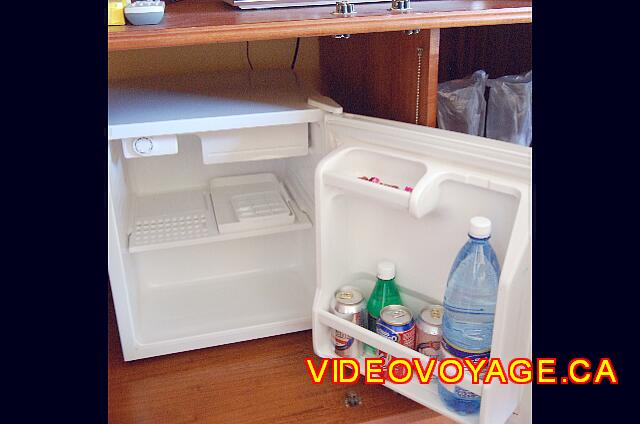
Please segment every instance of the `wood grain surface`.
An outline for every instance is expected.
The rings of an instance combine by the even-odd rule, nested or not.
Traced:
[[[293,7],[258,10],[239,10],[219,0],[184,0],[166,6],[164,19],[160,24],[143,26],[110,26],[108,30],[108,50],[120,50],[216,43],[333,35],[345,33],[353,34],[402,30],[418,28],[422,29],[503,24],[526,23],[532,20],[531,0],[502,0],[468,1],[463,0],[413,1],[411,13],[397,14],[389,11],[390,1],[356,5],[357,15],[347,18],[331,15],[336,6]]]
[[[406,423],[448,424],[452,421],[384,387],[359,383],[352,386],[333,385],[327,382],[320,385],[311,384],[303,362],[305,357],[317,358],[313,353],[310,330],[302,332],[130,362],[123,362],[112,301],[109,295],[108,347],[108,421],[113,424],[214,423],[358,423],[367,422],[379,424]],[[354,390],[362,399],[361,406],[345,407],[345,393]]]
[[[435,127],[437,107],[438,57],[439,29],[425,30],[410,36],[400,32],[363,34],[357,37],[342,39],[324,38],[320,39],[320,61],[323,93],[340,103],[346,112]],[[418,49],[423,49],[420,70],[420,82],[418,88]],[[416,121],[416,104],[419,108]]]

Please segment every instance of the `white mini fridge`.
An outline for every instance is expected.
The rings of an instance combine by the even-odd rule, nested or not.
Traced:
[[[138,79],[109,84],[108,148],[108,263],[110,280],[124,357],[126,361],[309,329],[313,330],[314,352],[321,357],[335,357],[331,327],[398,357],[426,359],[423,355],[330,314],[329,303],[336,289],[347,284],[359,287],[367,297],[373,288],[377,261],[386,259],[396,263],[398,284],[405,304],[416,314],[426,302],[442,302],[451,263],[466,240],[469,218],[481,214],[493,222],[492,244],[502,265],[491,354],[506,363],[514,358],[531,356],[531,149],[502,142],[431,128],[345,113],[332,100],[308,94],[289,71],[217,73]],[[402,385],[386,384],[393,390],[462,423],[530,422],[530,387],[514,384],[467,385],[470,390],[482,394],[481,412],[463,417],[447,410],[438,397],[436,382],[424,386],[415,381]],[[377,177],[385,186],[360,177]]]

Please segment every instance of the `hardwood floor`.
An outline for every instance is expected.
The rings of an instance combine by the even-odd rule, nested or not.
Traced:
[[[310,330],[286,335],[130,362],[123,361],[112,301],[109,296],[108,336],[109,340],[108,365],[108,414],[110,423],[154,423],[300,423],[413,423],[444,424],[452,421],[384,387],[360,384],[352,386],[331,385],[328,381],[321,385],[312,385],[302,358],[314,357]],[[345,396],[348,391],[355,391],[361,398],[361,406],[345,407]]]

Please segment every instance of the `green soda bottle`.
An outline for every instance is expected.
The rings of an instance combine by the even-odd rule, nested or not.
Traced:
[[[378,263],[377,268],[377,280],[374,288],[367,303],[368,319],[367,326],[370,331],[376,332],[377,320],[379,318],[381,309],[389,305],[403,305],[395,280],[395,264],[389,261],[383,261]],[[377,348],[364,344],[364,357],[373,357],[377,356]]]

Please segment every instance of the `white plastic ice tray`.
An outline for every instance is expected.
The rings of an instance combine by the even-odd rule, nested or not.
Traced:
[[[219,232],[222,234],[290,224],[294,222],[295,216],[288,204],[288,195],[275,176],[269,173],[217,178],[210,181],[211,194]]]
[[[232,196],[231,200],[236,216],[239,221],[244,221],[260,219],[267,217],[286,216],[288,221],[291,212],[278,192],[274,191],[261,192],[251,193]]]

